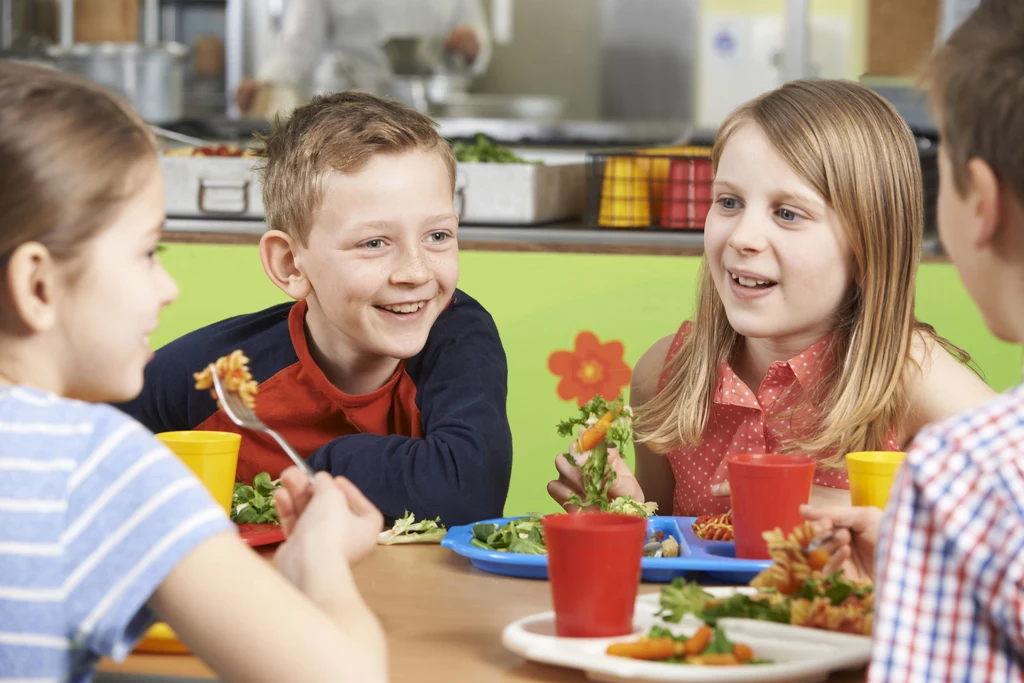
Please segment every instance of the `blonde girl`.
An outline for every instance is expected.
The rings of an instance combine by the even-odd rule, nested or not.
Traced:
[[[164,217],[164,194],[154,143],[144,123],[130,109],[96,86],[56,71],[0,60],[0,482],[0,680],[90,681],[100,655],[122,660],[156,617],[166,620],[192,650],[226,681],[384,681],[386,669],[382,632],[353,585],[348,563],[372,549],[381,516],[348,482],[320,474],[311,492],[293,468],[278,502],[288,539],[276,556],[279,572],[247,548],[222,510],[184,466],[145,429],[102,401],[123,401],[138,394],[150,352],[147,337],[157,326],[159,311],[174,300],[178,290],[155,256]]]
[[[720,127],[713,149],[713,204],[705,227],[705,247],[694,319],[652,346],[634,366],[630,398],[637,415],[636,477],[619,458],[613,463],[619,475],[612,493],[656,501],[663,514],[700,515],[728,510],[725,456],[736,453],[798,452],[811,454],[818,462],[811,502],[849,503],[844,454],[864,450],[899,450],[922,426],[986,400],[993,392],[952,354],[967,358],[914,317],[915,278],[922,245],[923,203],[919,158],[913,135],[894,108],[875,93],[850,81],[795,81],[737,108]],[[560,478],[548,485],[550,494],[562,503],[580,485],[573,469],[559,460]]]

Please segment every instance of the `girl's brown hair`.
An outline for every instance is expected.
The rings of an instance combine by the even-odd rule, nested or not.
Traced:
[[[818,429],[788,444],[785,450],[827,453],[819,464],[828,469],[842,469],[846,452],[883,449],[888,435],[906,416],[912,339],[916,329],[933,336],[935,331],[914,318],[915,278],[922,244],[923,192],[919,157],[913,135],[896,110],[877,94],[855,83],[835,79],[791,82],[736,109],[720,127],[714,146],[711,164],[715,172],[724,148],[734,133],[744,125],[757,125],[781,157],[837,213],[854,257],[855,280],[851,295],[835,316],[830,352],[835,360],[830,375],[822,380],[818,394],[808,398]],[[679,352],[669,361],[666,381],[660,392],[638,412],[637,430],[641,440],[660,453],[699,442],[708,422],[720,363],[731,361],[742,339],[729,322],[705,261],[702,265],[695,317],[690,334]],[[963,359],[967,355],[939,340]]]
[[[111,223],[122,202],[145,180],[141,164],[151,159],[155,170],[155,143],[145,123],[122,101],[92,82],[52,69],[10,61],[0,61],[0,267],[21,244],[32,241],[42,243],[57,259],[69,260],[85,242]]]

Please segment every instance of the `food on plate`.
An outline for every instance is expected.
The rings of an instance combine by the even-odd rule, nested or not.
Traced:
[[[493,523],[477,523],[472,528],[473,538],[471,545],[482,549],[513,553],[543,555],[547,553],[542,531],[542,517],[538,515],[531,515],[526,517],[515,519],[499,526]]]
[[[679,556],[680,552],[680,546],[677,540],[670,535],[666,535],[663,531],[656,531],[648,538],[648,542],[644,547],[644,555],[647,557],[653,557],[674,558]]]
[[[690,665],[717,666],[732,666],[769,663],[768,661],[755,659],[753,651],[748,645],[731,641],[720,628],[703,624],[689,637],[676,635],[666,628],[657,626],[652,627],[649,633],[638,640],[614,643],[607,647],[605,654],[641,660]]]
[[[258,390],[258,384],[254,379],[248,367],[248,359],[241,350],[235,350],[231,354],[217,359],[213,365],[222,381],[225,390],[238,393],[249,408],[255,409],[255,396]],[[209,365],[201,371],[193,374],[196,390],[209,390],[219,407],[223,407],[220,402],[213,387],[212,371]]]
[[[228,145],[221,144],[199,147],[190,147],[188,146],[162,150],[165,156],[182,157],[220,157],[253,158],[257,156],[255,152],[248,148],[243,148],[236,145]]]
[[[621,394],[611,403],[599,395],[579,408],[579,414],[558,424],[557,429],[559,436],[570,437],[579,429],[583,430],[573,442],[575,453],[589,453],[584,463],[579,465],[571,454],[564,454],[565,460],[581,471],[584,495],[573,494],[566,503],[578,506],[582,511],[594,508],[601,511],[620,513],[646,517],[656,512],[657,504],[653,502],[642,503],[625,496],[608,501],[608,492],[617,475],[608,462],[608,451],[609,443],[623,453],[632,436],[632,412]]]
[[[280,480],[272,481],[268,472],[263,472],[255,476],[252,487],[239,482],[235,483],[232,499],[231,512],[231,519],[237,524],[280,524],[273,496],[273,491],[280,487]]]
[[[518,156],[506,147],[496,144],[483,133],[477,133],[472,143],[466,143],[459,141],[454,142],[453,149],[457,161],[462,162],[493,163],[508,163],[542,165],[541,161],[528,161]]]
[[[724,599],[716,599],[701,589],[696,583],[677,578],[661,591],[659,616],[667,622],[679,622],[685,614],[693,614],[704,622],[714,625],[721,618],[747,618],[859,635],[870,635],[873,624],[874,591],[872,583],[847,580],[841,569],[827,576],[820,572],[828,560],[828,552],[808,552],[807,547],[814,534],[809,524],[797,528],[787,537],[778,529],[764,533],[773,564],[754,578],[750,585],[758,590],[752,594],[737,594]]]
[[[428,519],[417,521],[413,513],[406,510],[404,516],[396,520],[392,528],[379,533],[377,544],[385,545],[419,543],[439,543],[448,531],[440,522],[440,517],[430,520]]]
[[[714,515],[704,515],[697,518],[691,525],[695,535],[701,540],[712,541],[734,541],[734,533],[732,515],[731,511]]]

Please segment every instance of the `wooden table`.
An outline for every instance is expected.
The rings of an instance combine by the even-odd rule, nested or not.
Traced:
[[[392,681],[500,683],[535,682],[586,682],[583,672],[531,663],[506,650],[501,643],[501,632],[505,625],[518,618],[551,609],[549,587],[546,581],[510,578],[483,572],[471,566],[469,561],[435,545],[379,546],[374,554],[355,569],[356,581],[368,604],[381,620],[388,637]],[[122,664],[103,661],[99,671],[214,679],[213,673],[194,657],[179,655],[132,655]],[[830,677],[829,683],[849,683],[864,681],[864,671],[843,673]],[[659,584],[642,584],[640,593],[658,592]]]

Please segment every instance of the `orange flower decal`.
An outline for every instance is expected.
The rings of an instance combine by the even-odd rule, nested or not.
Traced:
[[[564,350],[555,351],[548,358],[548,369],[561,378],[556,390],[559,397],[564,400],[576,400],[580,407],[597,395],[613,401],[630,381],[631,369],[623,360],[624,347],[621,341],[611,341],[602,344],[591,331],[580,331],[575,340],[575,347],[572,351]]]

